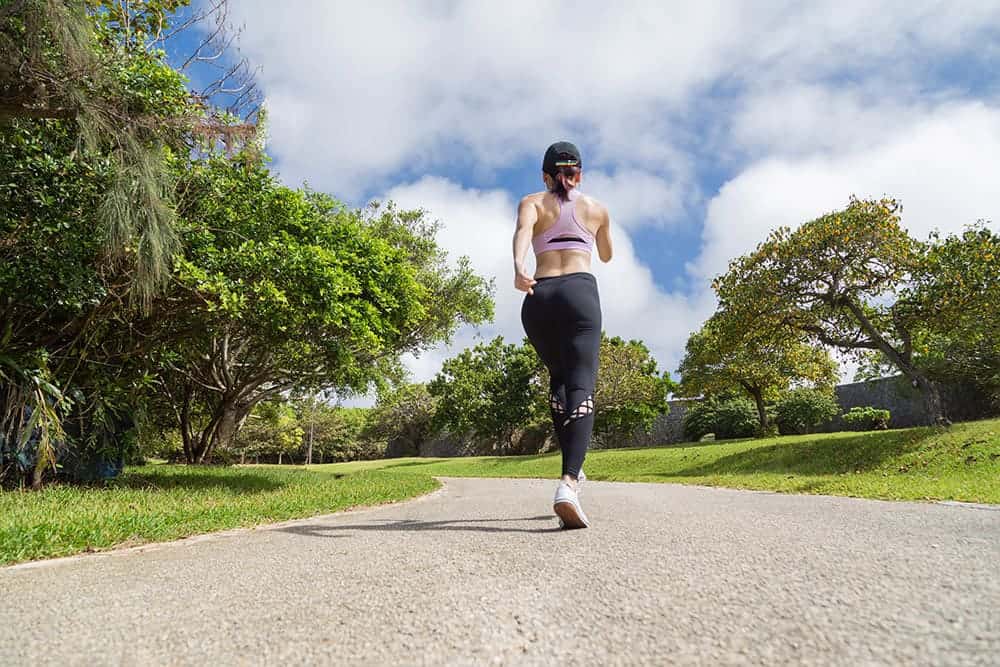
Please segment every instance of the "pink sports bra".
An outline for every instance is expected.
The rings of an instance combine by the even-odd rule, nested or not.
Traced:
[[[556,223],[540,234],[532,238],[532,245],[536,256],[546,251],[571,249],[592,252],[594,237],[588,229],[577,221],[575,214],[575,202],[579,195],[578,189],[574,188],[568,192],[569,202],[565,207],[559,199],[560,209]]]

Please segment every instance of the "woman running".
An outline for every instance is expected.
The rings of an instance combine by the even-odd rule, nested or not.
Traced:
[[[582,466],[592,433],[595,407],[593,397],[596,381],[602,318],[596,278],[588,271],[595,239],[601,261],[608,262],[612,256],[608,211],[601,203],[578,190],[583,172],[579,150],[569,142],[557,142],[548,148],[543,159],[542,176],[547,191],[527,195],[520,201],[513,247],[516,289],[527,292],[522,306],[521,317],[525,332],[550,373],[550,405],[553,424],[562,454],[562,475],[552,505],[562,528],[583,528],[590,524],[578,500],[579,483],[585,479]],[[525,264],[529,244],[536,254],[536,269],[533,277],[528,274]]]

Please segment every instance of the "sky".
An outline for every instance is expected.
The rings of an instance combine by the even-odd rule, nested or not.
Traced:
[[[542,189],[540,167],[545,147],[567,139],[580,147],[584,169],[581,190],[603,201],[610,211],[616,255],[608,265],[594,258],[607,334],[644,340],[663,369],[675,374],[687,339],[716,309],[710,280],[780,225],[796,226],[846,205],[850,197],[893,196],[903,203],[903,226],[920,239],[933,229],[954,233],[973,221],[1000,219],[1000,0],[899,1],[605,2],[430,0],[349,2],[237,0],[231,18],[243,27],[239,49],[257,68],[268,111],[267,146],[274,168],[287,185],[309,184],[357,207],[373,199],[423,209],[443,224],[438,240],[453,258],[466,254],[479,274],[496,279],[496,315],[493,324],[459,330],[451,344],[404,360],[417,382],[432,378],[444,360],[470,345],[501,335],[509,342],[521,342],[520,304],[524,294],[514,290],[511,242],[519,197]]]

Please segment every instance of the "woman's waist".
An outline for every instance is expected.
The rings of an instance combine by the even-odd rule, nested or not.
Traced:
[[[591,265],[591,258],[590,253],[572,250],[552,250],[536,256],[536,268],[534,274],[534,279],[546,278],[579,273],[589,273]]]

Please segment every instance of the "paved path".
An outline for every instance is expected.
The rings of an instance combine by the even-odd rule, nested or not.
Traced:
[[[587,530],[559,531],[549,510],[553,481],[446,479],[445,489],[417,501],[147,548],[0,570],[0,664],[573,664],[997,664],[1000,660],[1000,511],[965,507],[757,493],[667,485],[588,482],[583,499],[595,526]]]

